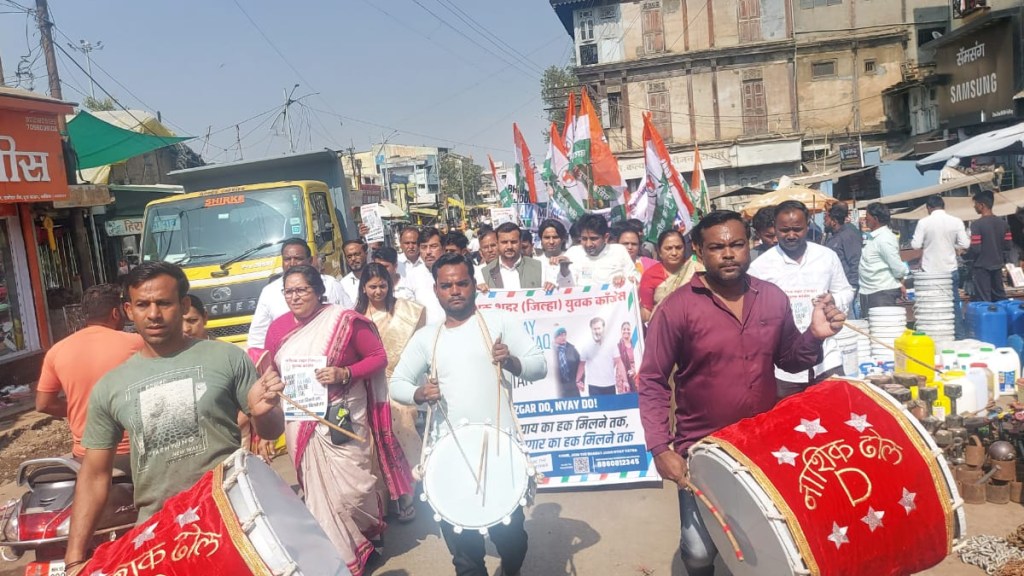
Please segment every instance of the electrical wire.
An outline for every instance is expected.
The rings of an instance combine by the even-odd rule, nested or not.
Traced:
[[[533,69],[537,72],[543,72],[541,67],[503,40],[496,34],[490,31],[458,6],[449,0],[437,0],[442,7],[495,47],[504,54]]]

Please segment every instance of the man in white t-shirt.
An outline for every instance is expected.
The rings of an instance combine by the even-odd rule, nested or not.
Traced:
[[[289,311],[283,292],[283,277],[278,277],[262,289],[249,329],[247,347],[260,349],[264,348],[267,331],[272,322]],[[298,238],[289,238],[282,243],[282,271],[301,264],[312,265],[313,260],[311,251],[305,240]],[[339,305],[349,309],[354,308],[354,303],[347,295],[338,280],[328,275],[321,275],[327,291],[325,297],[328,303]]]
[[[948,274],[952,276],[954,289],[953,294],[956,339],[961,338],[963,330],[959,289],[959,272],[957,258],[958,251],[966,251],[970,246],[970,238],[967,234],[964,221],[946,212],[943,198],[939,194],[926,198],[926,205],[929,215],[918,222],[911,243],[913,249],[922,250],[921,263],[922,271],[929,274]]]
[[[592,340],[583,346],[580,351],[580,361],[577,373],[577,385],[582,393],[585,389],[588,396],[607,395],[616,395],[616,366],[620,359],[617,342],[614,338],[607,338],[605,332],[605,320],[599,317],[594,317],[590,322]]]
[[[436,228],[428,227],[421,230],[419,234],[419,260],[422,264],[413,268],[407,268],[406,283],[416,295],[416,301],[426,308],[427,324],[438,323],[444,319],[444,311],[435,295],[434,286],[434,279],[431,269],[434,264],[443,254],[443,246],[442,235]]]
[[[829,248],[806,241],[809,225],[809,212],[803,203],[787,200],[775,208],[775,229],[779,244],[765,252],[750,264],[749,274],[774,284],[783,290],[789,298],[794,321],[800,331],[806,330],[810,324],[815,299],[828,292],[834,298],[835,306],[845,313],[850,307],[854,294],[837,254]],[[801,391],[811,382],[832,374],[842,366],[841,352],[833,337],[823,343],[824,361],[813,368],[813,380],[809,372],[789,373],[775,367],[780,398]]]
[[[398,273],[403,278],[407,278],[413,270],[425,268],[420,252],[420,231],[415,227],[411,226],[403,229],[400,235],[399,240],[401,250],[398,256]]]
[[[621,288],[627,281],[638,282],[639,278],[636,268],[626,249],[619,244],[609,244],[609,225],[602,215],[588,214],[580,218],[577,223],[580,235],[580,244],[573,246],[566,251],[563,258],[569,261],[574,285],[579,286],[610,284]]]
[[[349,272],[340,281],[343,288],[346,294],[352,302],[358,301],[359,285],[362,271],[367,261],[367,248],[365,244],[360,238],[356,240],[348,240],[343,245],[343,253]]]

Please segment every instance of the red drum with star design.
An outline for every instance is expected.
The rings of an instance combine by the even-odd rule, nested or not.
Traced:
[[[345,563],[316,521],[290,487],[263,460],[239,450],[230,458],[207,473],[191,488],[167,500],[160,511],[117,540],[100,546],[79,574],[85,576],[163,576],[209,574],[240,575],[351,576]]]
[[[702,504],[700,508],[704,523],[734,576],[811,574],[880,576],[913,574],[940,563],[950,552],[953,542],[965,534],[965,517],[951,472],[931,437],[895,399],[862,381],[829,380],[781,401],[773,410],[722,429],[690,448],[689,467],[692,481],[724,515],[743,553],[744,561],[737,560],[720,525]]]

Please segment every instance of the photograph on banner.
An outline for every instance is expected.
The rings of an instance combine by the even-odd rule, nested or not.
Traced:
[[[360,209],[362,223],[368,228],[364,238],[367,243],[379,242],[384,241],[385,236],[385,232],[380,205],[376,204],[362,205]]]
[[[545,355],[548,369],[546,377],[531,383],[513,377],[513,401],[531,459],[544,478],[540,487],[615,484],[656,481],[658,477],[646,448],[640,417],[636,380],[643,353],[643,342],[637,297],[633,287],[617,289],[610,286],[589,286],[563,289],[549,293],[537,290],[491,292],[476,301],[480,309],[503,309],[522,317],[525,328]]]

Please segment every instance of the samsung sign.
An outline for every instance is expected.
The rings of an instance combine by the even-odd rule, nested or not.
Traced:
[[[1008,20],[983,28],[944,44],[936,50],[937,73],[949,78],[939,99],[941,118],[951,127],[982,123],[998,120],[1014,114],[1013,97],[1014,89],[1012,48],[1013,44],[1012,29]]]

